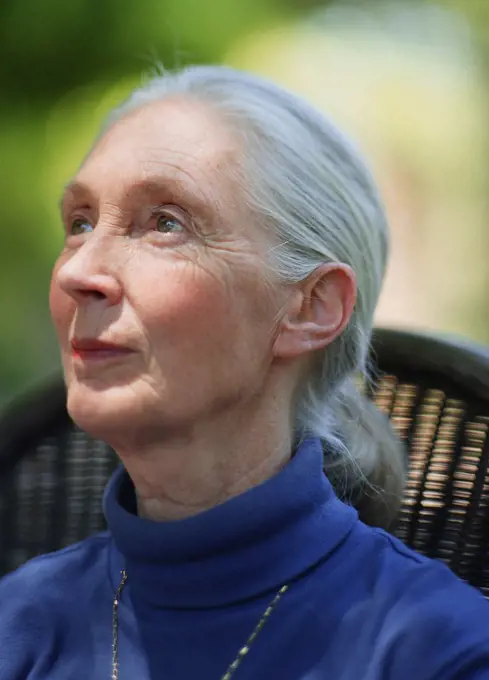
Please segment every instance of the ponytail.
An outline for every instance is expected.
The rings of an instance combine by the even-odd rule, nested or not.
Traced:
[[[325,437],[333,445],[326,448],[324,470],[339,496],[356,507],[360,517],[366,524],[391,529],[395,521],[401,502],[406,474],[406,458],[403,445],[396,435],[387,417],[382,414],[372,401],[366,397],[358,390],[354,379],[348,378],[335,389],[329,400],[328,406],[330,425],[335,435]]]

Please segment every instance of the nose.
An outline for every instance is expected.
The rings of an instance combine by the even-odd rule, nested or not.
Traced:
[[[102,243],[95,243],[90,239],[59,266],[56,275],[56,280],[61,290],[67,294],[80,306],[85,306],[94,302],[104,302],[109,306],[116,305],[121,301],[123,292],[121,283],[115,271],[108,267],[109,254]]]

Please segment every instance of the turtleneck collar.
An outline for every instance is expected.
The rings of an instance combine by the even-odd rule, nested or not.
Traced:
[[[311,438],[301,443],[291,461],[273,478],[222,504],[190,518],[169,522],[155,522],[137,517],[134,488],[124,468],[117,469],[107,487],[104,500],[105,514],[113,540],[110,563],[112,586],[116,588],[120,580],[120,569],[127,568],[131,599],[137,598],[152,606],[172,608],[206,608],[222,606],[262,595],[292,581],[324,559],[346,538],[357,518],[356,512],[337,499],[323,471],[323,449],[319,439]]]

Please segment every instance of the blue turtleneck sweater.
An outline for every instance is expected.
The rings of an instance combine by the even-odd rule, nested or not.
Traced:
[[[458,581],[446,567],[415,554],[383,531],[366,527],[358,519],[355,511],[338,500],[322,471],[322,450],[318,440],[307,440],[282,472],[263,484],[211,510],[178,522],[154,523],[136,516],[133,486],[123,470],[116,471],[105,492],[105,511],[110,531],[53,554],[36,558],[0,582],[0,680],[111,680],[112,602],[124,567],[129,575],[119,609],[119,680],[220,680],[282,584],[290,586],[248,652],[232,680],[489,680],[489,605],[477,591]]]

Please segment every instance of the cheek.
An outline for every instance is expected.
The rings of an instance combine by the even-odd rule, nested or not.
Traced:
[[[142,309],[142,296],[139,303],[135,299],[135,306],[140,308],[141,320],[146,328],[153,333],[167,338],[179,336],[181,342],[187,337],[195,339],[202,332],[212,333],[226,321],[230,321],[233,310],[225,290],[219,283],[208,278],[195,276],[190,280],[174,279],[164,285],[160,284],[147,290],[145,297],[144,309]]]
[[[192,357],[209,362],[215,359],[219,361],[240,357],[244,359],[249,351],[260,353],[260,345],[265,352],[270,338],[272,312],[263,288],[259,286],[258,277],[227,272],[218,277],[205,270],[198,269],[194,271],[185,270],[152,282],[146,281],[146,289],[133,298],[134,307],[155,353],[166,352],[169,348],[183,356]]]

